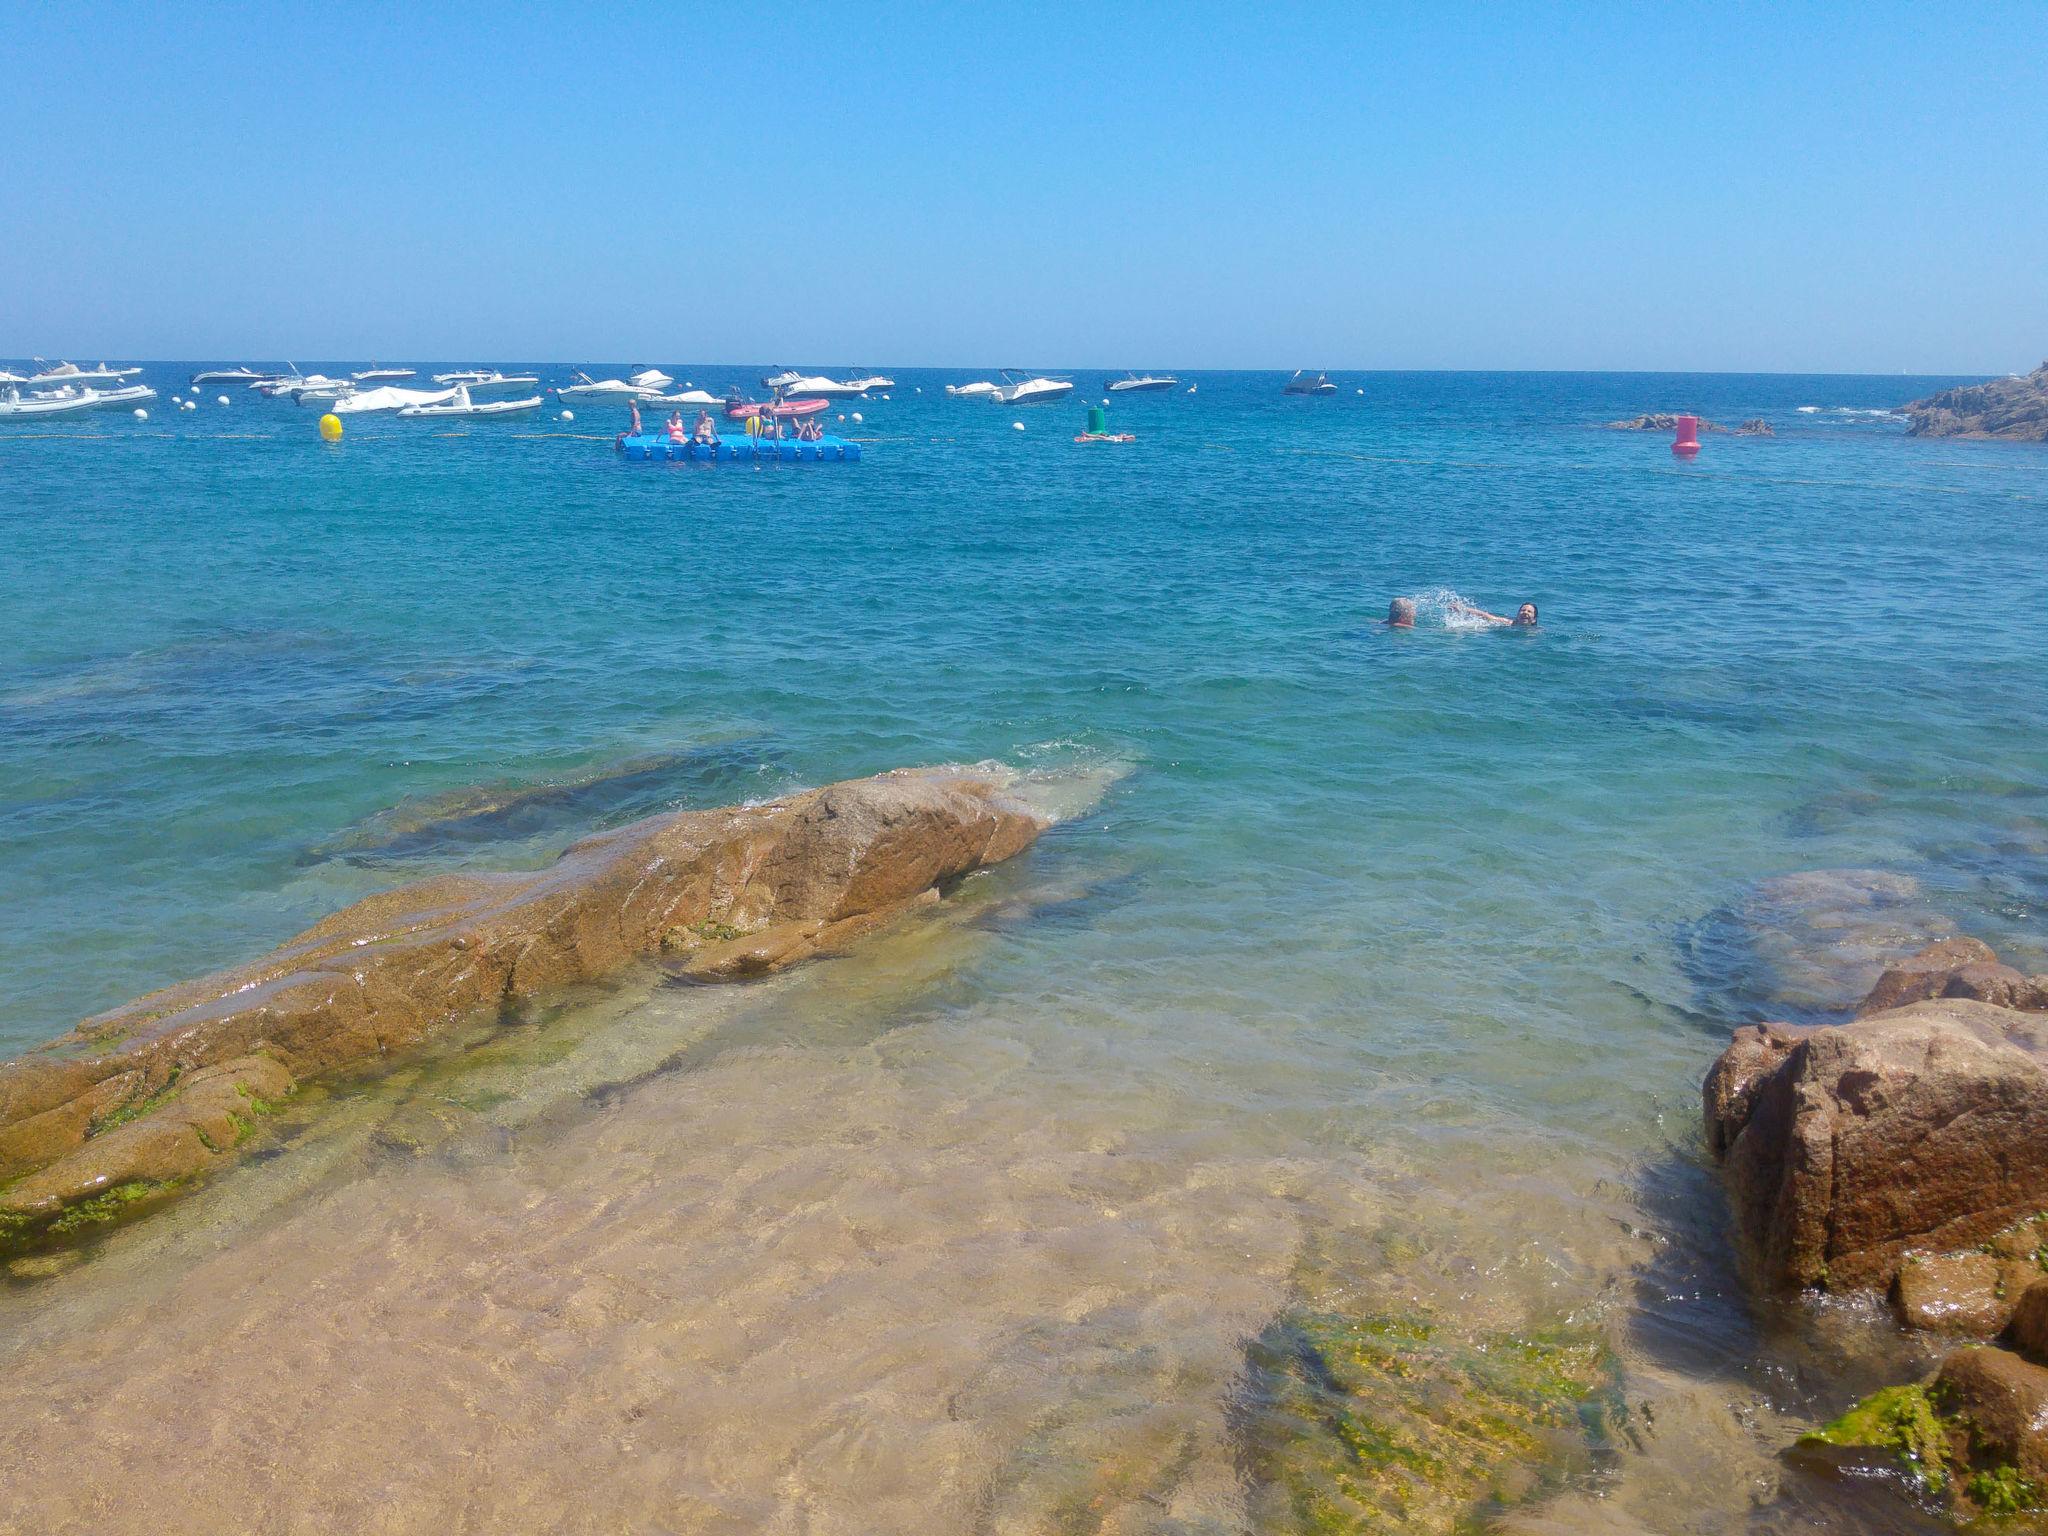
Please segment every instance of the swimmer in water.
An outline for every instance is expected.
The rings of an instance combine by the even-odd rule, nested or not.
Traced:
[[[1482,619],[1496,626],[1528,628],[1538,627],[1538,611],[1535,604],[1525,602],[1518,608],[1514,617],[1510,618],[1491,613],[1470,604],[1458,603],[1452,605],[1455,611]]]
[[[1390,603],[1387,617],[1384,622],[1387,627],[1400,628],[1414,628],[1416,608],[1413,598],[1395,597]]]

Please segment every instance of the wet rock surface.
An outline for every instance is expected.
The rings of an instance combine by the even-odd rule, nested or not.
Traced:
[[[659,816],[577,843],[549,868],[535,873],[443,876],[400,887],[345,908],[254,963],[167,989],[82,1023],[69,1035],[0,1068],[0,1194],[0,1243],[51,1235],[71,1212],[115,1189],[152,1196],[226,1161],[245,1137],[254,1106],[275,1101],[305,1077],[399,1052],[461,1016],[602,975],[679,938],[701,980],[760,975],[847,943],[972,870],[1010,858],[1034,842],[1046,820],[1004,793],[996,777],[967,771],[902,772],[832,786],[763,805]]]

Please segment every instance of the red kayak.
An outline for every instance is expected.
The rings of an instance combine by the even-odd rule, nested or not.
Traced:
[[[831,402],[824,397],[774,402],[758,402],[730,399],[725,403],[724,412],[728,418],[739,419],[757,417],[765,412],[777,418],[788,419],[805,417],[825,411]]]

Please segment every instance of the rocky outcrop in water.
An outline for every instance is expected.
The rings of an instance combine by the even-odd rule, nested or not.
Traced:
[[[1677,413],[1651,413],[1602,424],[1604,430],[1675,432],[1677,427]],[[1727,433],[1732,429],[1704,418],[1697,418],[1697,430],[1703,433]]]
[[[2048,361],[2027,376],[1991,380],[1981,384],[1950,389],[1900,407],[1909,420],[1908,435],[2038,441],[2048,441]]]
[[[947,881],[1013,856],[1034,842],[1046,821],[986,775],[964,771],[904,772],[840,784],[768,804],[659,816],[577,843],[546,871],[438,877],[372,897],[333,915],[256,962],[161,991],[85,1022],[51,1045],[0,1066],[0,1243],[62,1232],[164,1194],[229,1159],[265,1109],[303,1078],[403,1050],[456,1018],[571,983],[593,980],[637,957],[667,950],[689,974],[708,980],[763,974],[844,944],[936,894]]]
[[[1775,436],[1774,430],[1764,418],[1751,418],[1738,425],[1734,435],[1741,436]]]

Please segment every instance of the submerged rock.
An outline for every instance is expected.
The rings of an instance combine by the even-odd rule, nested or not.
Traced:
[[[631,758],[544,783],[504,783],[471,786],[403,802],[371,816],[305,853],[307,863],[334,858],[372,864],[468,851],[484,844],[537,838],[588,828],[625,816],[646,814],[674,804],[682,794],[731,793],[774,763],[766,742],[743,740]]]
[[[1734,435],[1743,436],[1775,436],[1774,430],[1764,418],[1752,418],[1739,424]]]
[[[1254,1486],[1251,1501],[1258,1528],[1279,1531],[1463,1531],[1492,1510],[1521,1501],[1575,1472],[1588,1471],[1596,1454],[1612,1445],[1620,1410],[1617,1367],[1603,1340],[1588,1331],[1561,1329],[1524,1333],[1467,1333],[1420,1316],[1352,1316],[1320,1312],[1284,1316],[1262,1334],[1250,1351],[1249,1401],[1245,1415],[1245,1460]]]
[[[81,1024],[69,1035],[0,1068],[0,1182],[0,1242],[47,1234],[108,1189],[166,1190],[232,1156],[248,1106],[288,1093],[298,1079],[403,1049],[463,1015],[603,975],[691,927],[758,946],[752,964],[701,968],[705,978],[758,974],[822,952],[885,920],[963,874],[1021,853],[1048,823],[987,772],[951,770],[887,773],[762,805],[658,816],[578,843],[543,872],[439,877],[400,887],[341,910],[256,962],[153,994]]]
[[[2048,441],[2048,361],[2027,376],[1989,380],[1981,384],[1955,388],[1906,404],[1900,408],[1909,419],[1909,436],[1988,438],[2024,441]]]

